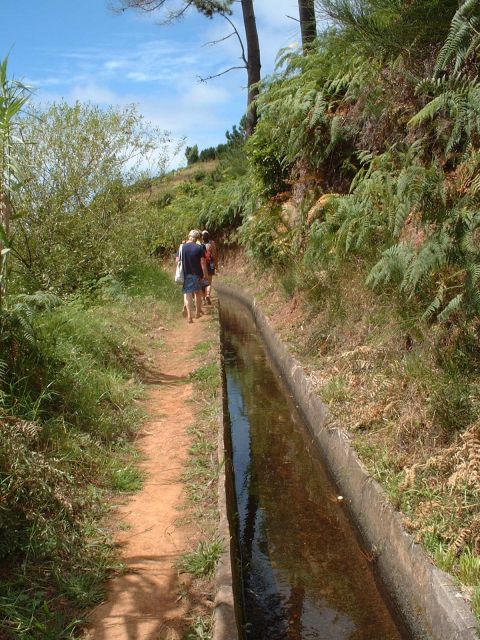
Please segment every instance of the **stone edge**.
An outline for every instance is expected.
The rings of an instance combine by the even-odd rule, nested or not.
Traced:
[[[227,494],[225,460],[226,445],[225,440],[224,407],[223,403],[225,392],[224,385],[223,366],[219,342],[218,344],[218,362],[221,374],[221,393],[218,400],[219,415],[218,422],[218,460],[219,464],[218,485],[218,510],[219,514],[218,535],[223,542],[224,548],[218,562],[215,577],[214,618],[212,640],[239,640],[236,616],[233,583],[231,537],[227,506]]]
[[[459,590],[452,577],[435,567],[423,549],[404,528],[401,514],[394,509],[380,485],[371,477],[351,446],[346,433],[342,429],[325,427],[327,412],[326,408],[309,381],[300,363],[293,357],[274,331],[255,298],[233,287],[219,283],[215,287],[220,296],[231,297],[249,309],[266,344],[270,356],[286,380],[322,452],[329,470],[345,499],[346,504],[363,537],[369,546],[382,577],[394,601],[403,612],[408,626],[416,639],[443,640],[478,640],[476,620],[469,605]],[[214,635],[214,640],[229,640],[234,637],[229,635],[219,636]]]

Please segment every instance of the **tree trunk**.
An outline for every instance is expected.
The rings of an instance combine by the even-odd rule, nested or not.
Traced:
[[[248,95],[245,132],[247,139],[253,132],[257,122],[257,110],[255,104],[255,100],[259,92],[259,88],[255,85],[260,81],[260,71],[261,67],[259,42],[253,5],[253,0],[241,0],[247,47],[247,57]]]
[[[301,27],[302,47],[305,54],[308,48],[316,38],[316,21],[314,4],[314,0],[298,0],[300,23]]]

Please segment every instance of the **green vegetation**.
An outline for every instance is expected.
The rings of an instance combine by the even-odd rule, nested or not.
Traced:
[[[220,373],[217,361],[218,338],[211,333],[206,341],[198,343],[195,350],[207,363],[196,369],[189,377],[194,386],[194,395],[192,399],[196,412],[196,420],[189,430],[191,442],[187,467],[183,477],[191,510],[191,522],[197,529],[197,546],[182,556],[177,565],[179,571],[192,574],[200,583],[202,592],[213,593],[211,582],[219,559],[224,550],[224,542],[218,538],[217,484],[219,472],[218,443]],[[190,639],[210,639],[213,629],[213,616],[206,615],[204,610],[194,621],[185,638]]]
[[[479,543],[480,539],[480,368],[479,364],[480,262],[480,0],[411,0],[320,0],[328,25],[305,55],[290,48],[280,53],[276,73],[261,84],[257,105],[260,118],[254,134],[244,144],[242,126],[228,133],[226,144],[213,150],[188,149],[189,168],[153,179],[141,175],[131,163],[166,143],[166,136],[149,128],[132,108],[101,110],[92,106],[59,104],[22,114],[29,91],[8,78],[6,60],[0,67],[0,487],[2,501],[0,550],[5,566],[0,602],[0,630],[6,638],[67,638],[73,635],[79,610],[101,598],[100,583],[115,568],[111,548],[97,525],[105,490],[133,491],[141,480],[134,468],[129,438],[138,423],[136,356],[152,318],[168,318],[174,289],[170,279],[153,264],[149,254],[173,251],[189,228],[206,227],[226,245],[242,245],[243,283],[259,291],[259,297],[285,321],[284,333],[308,367],[320,394],[329,402],[332,420],[349,429],[360,456],[405,515],[405,522],[437,562],[460,579],[480,615]],[[190,376],[198,391],[199,419],[192,429],[193,442],[186,482],[204,542],[191,562],[205,568],[213,560],[215,501],[210,490],[217,477],[216,437],[218,370],[207,363]],[[200,621],[195,638],[209,632]],[[203,342],[196,353],[208,356]]]
[[[193,517],[196,524],[200,529],[203,540],[201,544],[213,549],[217,548],[216,541],[216,532],[217,499],[216,492],[211,490],[216,486],[219,470],[217,437],[218,431],[218,425],[220,374],[215,352],[210,340],[208,354],[205,355],[202,341],[202,357],[213,361],[196,369],[190,376],[194,384],[195,393],[193,401],[197,408],[197,420],[188,430],[192,441],[189,452],[190,456],[184,476],[188,497],[193,507]]]
[[[102,600],[105,579],[120,568],[108,535],[101,525],[112,491],[134,491],[142,481],[134,465],[136,453],[129,443],[143,417],[136,403],[142,391],[138,375],[138,355],[146,346],[145,334],[160,316],[165,323],[171,318],[175,286],[148,256],[155,244],[155,223],[140,200],[133,198],[131,184],[136,178],[134,157],[162,147],[167,138],[147,126],[132,108],[101,110],[93,106],[57,104],[21,112],[30,95],[24,85],[8,79],[6,59],[0,67],[0,497],[0,559],[2,563],[2,588],[0,592],[0,637],[7,639],[44,640],[74,637],[85,609]]]
[[[178,567],[181,571],[190,573],[196,577],[205,577],[209,578],[213,576],[219,558],[223,550],[223,542],[216,540],[209,543],[203,541],[199,542],[197,548],[192,552],[185,554],[179,563]]]
[[[0,628],[5,638],[69,638],[78,624],[71,619],[102,599],[104,580],[119,568],[107,534],[98,526],[106,508],[106,494],[111,491],[134,491],[140,487],[142,477],[133,465],[137,456],[129,443],[143,416],[135,403],[142,390],[136,377],[136,353],[145,347],[144,333],[160,313],[165,320],[172,313],[169,302],[161,303],[153,295],[149,301],[133,297],[127,284],[116,283],[114,296],[110,285],[97,296],[59,302],[53,309],[41,309],[31,316],[28,328],[32,342],[18,344],[14,359],[9,361],[9,377],[4,376],[0,397],[0,496],[2,501],[0,551],[5,568],[0,603]],[[165,289],[170,280],[153,266],[155,278]]]
[[[469,592],[479,615],[479,575],[475,569],[480,537],[480,369],[479,365],[480,257],[478,244],[480,224],[480,0],[414,0],[405,4],[392,0],[320,0],[327,26],[306,54],[289,48],[279,54],[277,72],[261,84],[257,105],[260,120],[253,135],[220,160],[213,172],[179,187],[158,214],[182,224],[163,236],[165,246],[172,246],[188,223],[198,219],[228,244],[245,248],[243,279],[280,318],[291,312],[284,332],[317,381],[318,391],[329,403],[333,421],[349,429],[362,459],[385,487],[395,505],[404,511],[407,525],[436,560],[453,572]]]
[[[210,616],[210,618],[206,619],[202,617],[199,617],[195,620],[190,629],[185,637],[185,640],[211,640],[213,628],[213,616]]]
[[[23,138],[29,142],[17,153],[17,167],[23,181],[12,200],[17,217],[13,225],[12,251],[14,255],[17,285],[29,290],[45,289],[62,293],[96,285],[100,278],[124,273],[147,256],[155,246],[156,218],[149,215],[141,200],[132,198],[128,186],[138,177],[134,169],[125,169],[140,156],[145,156],[166,142],[166,137],[148,126],[133,108],[103,110],[94,106],[77,104],[72,107],[61,103],[46,108],[32,110],[20,123]]]

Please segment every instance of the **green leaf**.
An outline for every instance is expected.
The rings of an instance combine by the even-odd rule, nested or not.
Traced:
[[[6,246],[8,247],[10,243],[9,242],[6,232],[6,231],[2,224],[0,222],[0,242],[1,242]]]

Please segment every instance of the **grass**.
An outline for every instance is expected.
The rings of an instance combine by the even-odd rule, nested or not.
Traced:
[[[155,267],[143,265],[130,273],[123,283],[109,281],[101,285],[97,291],[83,295],[32,316],[35,340],[13,364],[13,374],[0,390],[0,492],[0,558],[2,562],[2,586],[0,590],[0,638],[7,640],[64,640],[73,638],[81,623],[84,611],[102,600],[105,580],[122,569],[102,521],[111,502],[112,492],[130,492],[140,488],[143,474],[134,466],[138,456],[130,442],[143,418],[137,404],[143,390],[137,378],[137,356],[150,346],[148,334],[151,328],[173,317],[176,291],[166,276]]]
[[[128,464],[127,466],[118,468],[112,471],[112,475],[111,486],[114,491],[125,492],[133,492],[137,491],[141,488],[143,480],[143,475],[139,469]]]
[[[205,518],[208,522],[211,517],[211,512],[216,510],[216,496],[213,490],[219,473],[219,465],[217,457],[217,444],[216,439],[218,415],[218,408],[214,405],[210,406],[206,405],[199,411],[199,424],[189,428],[188,432],[192,439],[192,443],[189,450],[189,458],[183,479],[185,483],[189,500],[197,506],[195,513],[197,522],[202,522]]]
[[[320,390],[320,395],[324,402],[328,404],[345,401],[349,399],[350,394],[347,382],[344,376],[339,376],[331,378],[328,382],[326,382]]]
[[[197,617],[193,622],[190,628],[184,637],[184,640],[211,640],[213,628],[213,615],[208,617]]]
[[[472,552],[470,549],[466,549],[458,558],[458,577],[461,582],[466,585],[478,588],[480,585],[480,557]]]
[[[218,364],[214,361],[201,366],[189,375],[189,379],[196,383],[197,390],[202,394],[207,395],[214,399],[217,391],[218,390],[220,377]]]
[[[472,599],[472,606],[473,610],[477,612],[480,611],[480,586],[476,586],[473,592]]]
[[[178,564],[179,571],[190,573],[203,584],[201,588],[203,593],[212,593],[213,589],[211,581],[219,558],[223,550],[223,542],[217,538],[218,513],[217,508],[217,484],[219,469],[217,447],[219,411],[220,370],[217,363],[216,340],[212,335],[209,339],[198,344],[195,350],[196,354],[209,361],[195,370],[188,378],[194,383],[194,395],[191,402],[195,403],[196,421],[188,430],[191,440],[187,465],[183,478],[191,511],[190,521],[197,527],[199,540],[195,549],[183,555]],[[189,640],[210,640],[213,628],[213,620],[211,614],[203,611],[194,621],[184,639]]]
[[[194,353],[199,356],[204,356],[210,352],[211,350],[211,342],[207,341],[203,341],[194,346]]]
[[[196,577],[200,577],[211,578],[215,571],[217,563],[223,551],[223,542],[219,540],[214,540],[210,541],[200,541],[194,551],[186,553],[177,564],[180,571],[192,574]]]

